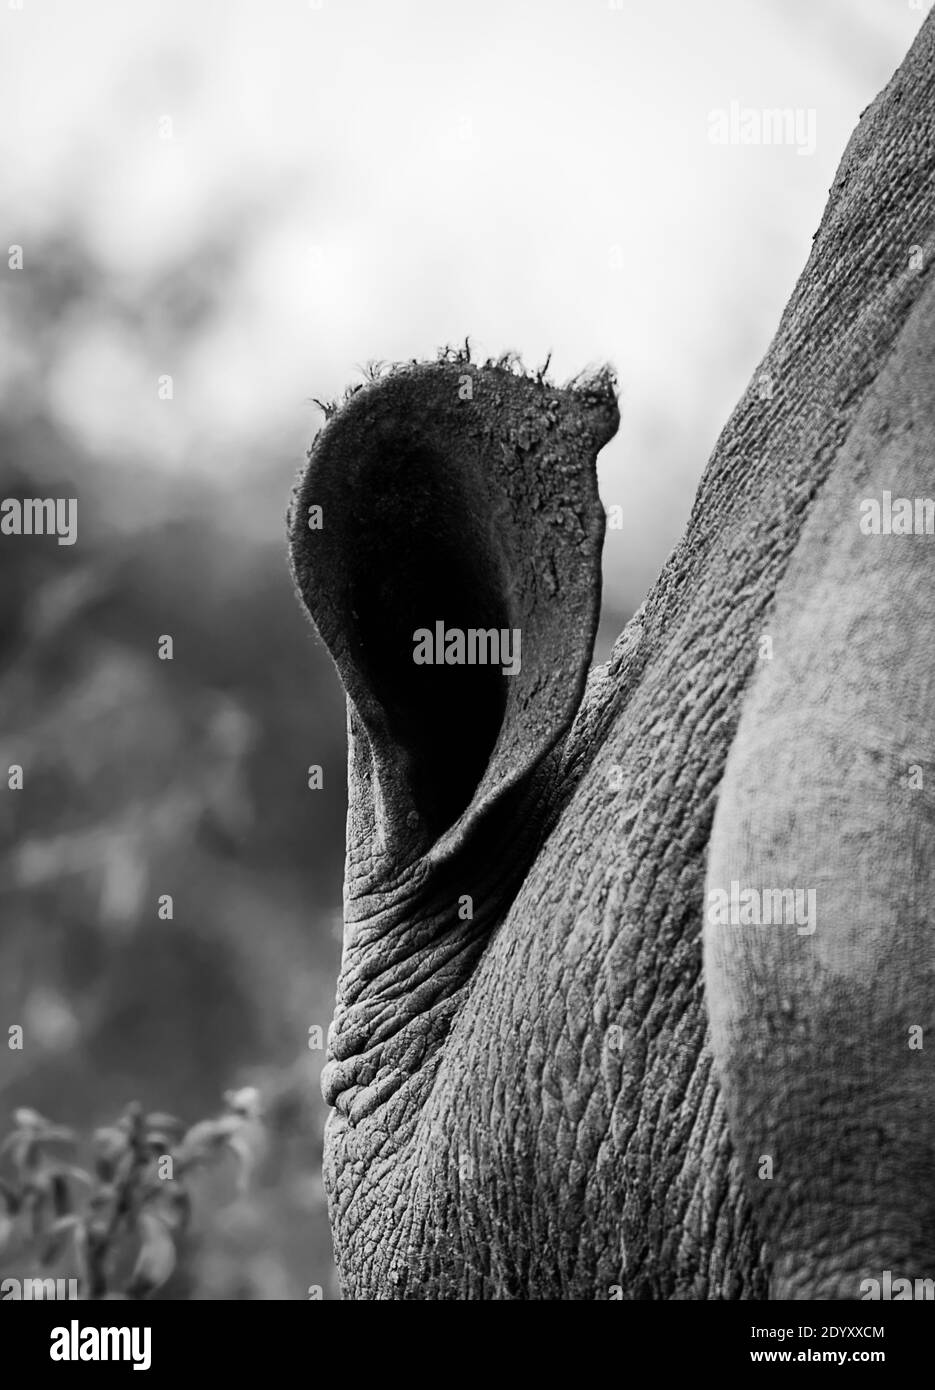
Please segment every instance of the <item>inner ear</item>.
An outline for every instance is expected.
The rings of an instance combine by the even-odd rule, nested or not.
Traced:
[[[353,807],[355,819],[369,820],[394,862],[425,853],[451,855],[505,793],[526,779],[569,727],[583,693],[600,606],[600,558],[605,521],[596,486],[596,453],[615,431],[619,418],[610,374],[564,390],[491,364],[479,369],[461,360],[397,369],[354,394],[320,431],[293,499],[290,521],[292,567],[298,590],[335,662],[351,703],[355,772],[350,793],[372,803]],[[509,651],[476,648],[448,653],[446,633],[504,635]],[[417,634],[432,635],[432,660],[416,659]]]
[[[364,681],[385,715],[386,727],[403,761],[414,807],[430,839],[436,839],[465,812],[490,760],[505,713],[508,679],[497,664],[446,664],[444,645],[434,642],[438,623],[448,630],[505,629],[513,626],[505,596],[502,560],[478,510],[464,493],[462,479],[429,447],[402,434],[386,440],[357,473],[350,488],[342,538],[349,555],[350,650]],[[433,636],[435,662],[428,665],[415,662],[416,634],[427,629]]]

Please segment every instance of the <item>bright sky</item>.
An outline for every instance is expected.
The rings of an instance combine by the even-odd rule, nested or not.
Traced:
[[[141,457],[161,469],[247,469],[260,447],[296,466],[319,421],[309,397],[337,394],[367,360],[423,357],[468,335],[484,355],[515,348],[533,366],[552,352],[553,375],[561,380],[588,364],[610,359],[620,374],[623,424],[600,469],[604,505],[623,504],[627,525],[607,535],[606,584],[631,601],[641,596],[685,523],[696,483],[719,431],[766,347],[810,246],[836,166],[861,111],[890,77],[924,18],[918,0],[398,0],[21,0],[0,8],[0,72],[5,114],[0,126],[0,240],[23,244],[29,273],[31,237],[78,223],[109,287],[145,287],[210,229],[244,225],[244,251],[221,317],[187,335],[167,335],[157,305],[141,330],[102,305],[62,327],[51,390],[56,409],[75,435],[93,449]],[[731,104],[815,111],[816,149],[714,145],[708,116]],[[9,391],[30,374],[30,344],[18,344],[0,374]],[[171,412],[156,398],[155,378],[166,371],[175,379]],[[203,250],[192,279],[213,273]]]

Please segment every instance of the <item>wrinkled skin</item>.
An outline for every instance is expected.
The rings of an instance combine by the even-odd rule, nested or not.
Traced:
[[[594,458],[618,424],[612,380],[604,375],[564,388],[457,357],[397,370],[353,394],[319,434],[294,500],[291,527],[295,580],[348,692],[350,749],[345,942],[327,1069],[326,1181],[344,1293],[357,1298],[857,1298],[862,1277],[935,1275],[935,1039],[910,1051],[907,1030],[935,1023],[933,792],[905,787],[909,763],[935,772],[932,537],[864,537],[856,521],[862,496],[931,494],[935,445],[935,186],[935,20],[930,18],[893,81],[863,116],[846,152],[809,259],[769,352],[720,439],[702,480],[686,534],[605,666],[588,672],[598,611],[602,519]],[[755,887],[819,887],[816,931],[706,925],[706,890],[735,879]],[[520,628],[523,670],[510,678],[489,667],[413,665],[412,631],[440,619],[449,627]],[[310,505],[322,506],[322,529],[307,529]]]

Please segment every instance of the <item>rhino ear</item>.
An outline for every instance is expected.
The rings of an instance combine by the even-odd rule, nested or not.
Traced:
[[[364,817],[394,859],[450,852],[505,792],[521,783],[568,730],[582,697],[599,613],[604,516],[596,485],[596,453],[615,433],[619,418],[610,371],[563,389],[491,364],[479,368],[461,359],[395,369],[353,394],[317,436],[289,514],[292,569],[299,592],[337,666],[349,699],[352,741],[352,823]],[[498,664],[458,662],[457,642],[435,646],[439,631],[466,636],[473,630],[509,634]],[[359,795],[372,798],[370,809],[353,806]]]

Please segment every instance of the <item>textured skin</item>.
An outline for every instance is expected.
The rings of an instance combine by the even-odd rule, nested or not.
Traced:
[[[935,593],[934,535],[865,535],[858,525],[862,498],[931,496],[935,455],[935,285],[929,285],[862,408],[828,485],[811,512],[772,615],[773,659],[763,663],[747,699],[723,782],[709,856],[709,885],[786,886],[815,892],[814,932],[797,932],[794,927],[706,926],[706,974],[712,1029],[735,1134],[775,1262],[775,1293],[779,1297],[856,1299],[866,1278],[935,1278],[935,947],[931,909],[935,896],[935,672],[931,643]],[[757,1177],[763,1155],[774,1161],[768,1181]]]
[[[299,490],[292,525],[295,579],[351,695],[346,940],[324,1093],[334,1107],[326,1132],[326,1178],[342,1284],[348,1297],[762,1298],[768,1293],[771,1257],[755,1223],[748,1147],[736,1158],[711,1050],[702,963],[702,913],[708,850],[718,791],[759,656],[788,582],[799,597],[813,570],[789,565],[880,371],[910,340],[900,335],[931,281],[935,21],[930,17],[896,77],[863,117],[841,164],[812,252],[763,365],[721,436],[702,481],[686,534],[605,667],[592,672],[571,728],[591,647],[599,573],[592,533],[593,455],[615,426],[601,386],[563,393],[497,369],[445,362],[368,385],[324,429]],[[325,496],[338,528],[368,527],[380,486],[358,489],[354,459],[368,451],[380,447],[396,458],[400,430],[412,448],[430,435],[433,507],[466,507],[452,479],[471,477],[469,552],[506,579],[482,610],[524,615],[524,689],[507,698],[485,773],[481,744],[456,763],[460,779],[484,778],[466,804],[452,793],[442,734],[457,748],[479,687],[452,682],[440,689],[438,729],[386,712],[394,681],[360,647],[351,566],[302,529],[306,504]],[[786,1114],[762,1102],[767,1084],[742,1057],[765,1017],[756,1009],[781,962],[764,961],[754,1000],[743,1002],[749,966],[726,963],[715,980],[726,1042],[717,1052],[735,1125],[776,1126]],[[794,1207],[808,1165],[779,1201],[790,1236],[777,1247],[779,1288],[828,1287],[809,1264],[809,1218]],[[425,545],[426,523],[401,511],[387,567]],[[746,802],[723,825],[724,863],[733,863],[752,811]],[[476,407],[458,417],[453,385],[472,373]],[[388,575],[383,614],[412,603],[410,579],[398,590]],[[813,1092],[790,1104],[798,1124],[808,1124]],[[926,248],[922,270],[908,269],[910,246]],[[473,920],[458,917],[460,895],[473,896]],[[455,537],[459,526],[445,513],[442,530]]]

